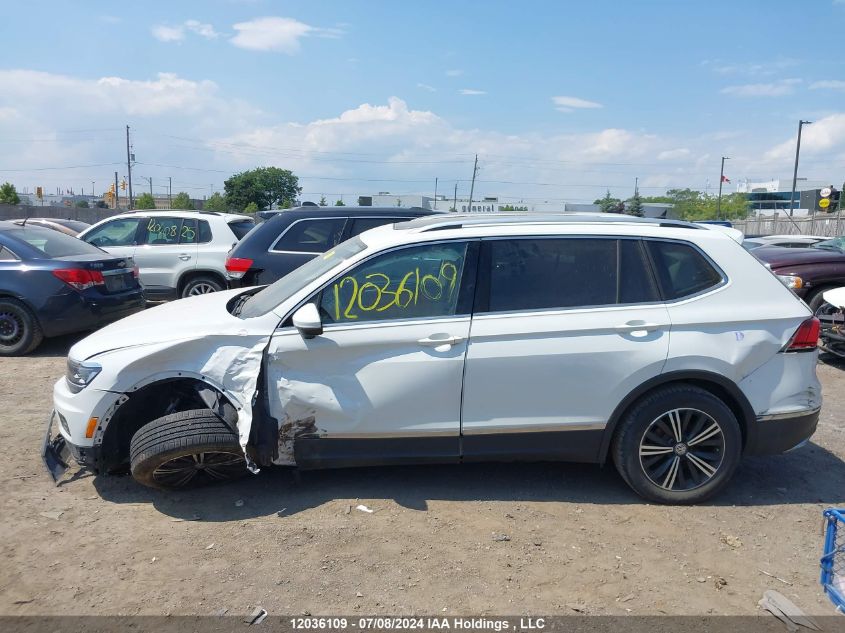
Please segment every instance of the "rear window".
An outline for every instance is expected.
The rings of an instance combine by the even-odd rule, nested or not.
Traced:
[[[27,244],[38,251],[41,256],[48,258],[57,258],[84,255],[103,255],[104,251],[79,239],[54,230],[36,227],[26,226],[8,231],[10,236]]]
[[[238,240],[241,240],[255,225],[253,221],[249,220],[237,220],[239,221],[230,222],[228,224],[230,228],[235,235]]]
[[[323,253],[338,243],[343,232],[346,218],[322,218],[320,219],[312,219],[300,220],[293,223],[288,228],[270,249],[274,251],[303,252],[308,253]]]
[[[664,299],[668,300],[677,299],[693,295],[719,285],[722,281],[722,276],[701,253],[690,245],[674,242],[648,241],[647,245],[654,263],[658,280]]]

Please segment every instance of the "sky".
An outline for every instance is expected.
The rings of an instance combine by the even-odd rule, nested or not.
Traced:
[[[638,1],[498,0],[191,0],[124,3],[30,0],[6,4],[0,35],[0,181],[12,181],[20,192],[38,187],[104,192],[116,171],[126,176],[126,125],[131,126],[134,189],[165,194],[169,177],[174,190],[199,198],[220,190],[231,173],[268,165],[290,169],[301,178],[304,199],[353,202],[358,195],[433,193],[468,196],[476,153],[479,167],[474,197],[498,196],[501,201],[591,202],[608,191],[622,199],[632,196],[636,178],[642,195],[661,195],[667,188],[686,187],[716,193],[722,155],[731,192],[740,180],[791,179],[798,120],[814,121],[804,128],[799,176],[839,184],[845,179],[845,62],[840,35],[845,32],[845,0],[642,0]]]

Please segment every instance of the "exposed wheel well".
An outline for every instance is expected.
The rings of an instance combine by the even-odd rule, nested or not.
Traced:
[[[678,376],[668,378],[661,380],[661,376],[628,395],[617,408],[608,423],[607,432],[602,444],[599,461],[603,463],[607,459],[608,451],[612,440],[619,431],[619,424],[637,403],[657,390],[669,386],[683,384],[695,386],[709,392],[720,399],[734,414],[739,424],[742,436],[743,451],[748,441],[749,425],[754,419],[754,415],[750,405],[736,386],[732,388],[724,384],[726,379],[719,377],[712,377],[705,373],[696,372],[688,374],[680,372]]]
[[[173,413],[202,408],[210,408],[233,429],[237,429],[237,410],[222,393],[197,379],[179,377],[155,382],[125,394],[129,398],[119,406],[109,421],[104,432],[98,468],[102,472],[112,472],[128,467],[129,450],[132,437],[144,425],[156,419]]]
[[[177,286],[177,295],[180,296],[188,282],[197,277],[212,277],[221,283],[221,284],[225,290],[227,284],[225,277],[218,272],[213,270],[191,270],[183,274],[179,279]]]

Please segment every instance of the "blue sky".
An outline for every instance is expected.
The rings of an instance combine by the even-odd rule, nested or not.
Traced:
[[[220,188],[228,173],[270,163],[300,174],[307,198],[350,196],[378,191],[431,193],[437,176],[442,190],[468,192],[472,155],[480,154],[478,193],[510,199],[592,201],[607,189],[626,198],[638,176],[643,194],[656,195],[671,186],[718,187],[720,156],[731,156],[726,172],[733,181],[790,176],[798,118],[816,121],[805,130],[801,176],[839,183],[845,178],[845,59],[835,42],[845,29],[845,0],[576,2],[418,1],[324,1],[218,0],[116,4],[93,0],[81,4],[32,0],[7,7],[0,70],[0,179],[9,179],[21,189],[32,186],[89,188],[91,181],[105,183],[115,169],[125,174],[122,126],[131,125],[138,166],[132,171],[137,188],[151,177],[158,193],[169,175],[177,188],[198,196]]]

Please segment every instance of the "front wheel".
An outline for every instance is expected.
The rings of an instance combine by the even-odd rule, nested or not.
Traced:
[[[742,446],[741,432],[735,416],[724,402],[706,390],[690,385],[682,384],[659,389],[638,402],[620,423],[620,428],[613,442],[613,459],[622,477],[635,492],[649,500],[670,504],[691,504],[703,501],[721,490],[731,478],[739,463]]]
[[[141,427],[132,438],[130,445],[130,467],[133,478],[140,483],[150,487],[164,489],[176,489],[236,479],[247,473],[246,462],[236,433],[209,409],[197,409],[163,416]]]

